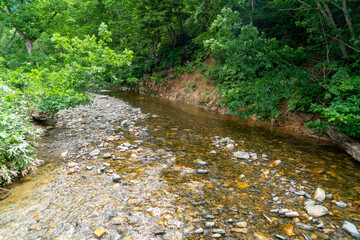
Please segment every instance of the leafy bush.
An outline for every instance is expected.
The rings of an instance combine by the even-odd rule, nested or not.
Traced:
[[[39,133],[30,122],[30,119],[28,114],[27,102],[21,97],[20,92],[12,89],[0,81],[0,182],[10,182],[14,177],[25,174],[33,164],[34,150],[34,144],[38,137]]]
[[[59,50],[59,54],[50,56],[48,62],[43,62],[39,66],[28,68],[19,68],[13,71],[1,68],[0,96],[0,182],[10,182],[13,177],[24,174],[33,163],[34,151],[33,145],[38,133],[30,122],[29,112],[37,109],[52,114],[60,110],[82,104],[88,104],[92,97],[84,91],[93,90],[100,86],[106,86],[110,84],[117,84],[119,72],[122,66],[128,66],[132,57],[132,51],[126,50],[119,53],[108,48],[106,43],[111,41],[111,33],[107,31],[106,25],[102,24],[99,29],[99,35],[103,38],[98,40],[95,36],[87,36],[83,39],[75,38],[70,39],[55,33],[52,40]],[[130,78],[129,83],[134,84],[138,79]]]
[[[346,68],[341,68],[336,72],[325,86],[326,91],[322,100],[323,104],[312,104],[311,109],[312,111],[320,113],[320,116],[325,120],[318,122],[313,122],[309,124],[310,127],[314,127],[322,131],[328,124],[332,124],[339,130],[350,136],[360,138],[360,76],[350,76]]]
[[[238,114],[242,117],[246,117],[255,114],[261,116],[272,118],[276,118],[279,114],[279,109],[284,100],[290,100],[290,106],[294,109],[304,107],[304,102],[310,105],[311,101],[302,101],[302,104],[298,104],[299,100],[303,100],[301,88],[314,89],[308,82],[308,75],[304,68],[296,65],[296,62],[306,58],[305,49],[301,48],[295,49],[285,45],[273,38],[267,38],[257,30],[257,28],[251,25],[243,25],[239,13],[228,8],[224,8],[221,14],[214,21],[210,28],[213,34],[213,37],[205,41],[204,45],[212,51],[218,63],[212,71],[213,77],[221,87],[223,92],[223,102],[232,114]],[[241,107],[246,107],[245,111],[241,111]],[[300,88],[295,92],[296,87]],[[298,83],[306,84],[302,86]]]

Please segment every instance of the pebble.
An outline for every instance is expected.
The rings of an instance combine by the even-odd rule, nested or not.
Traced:
[[[306,192],[304,191],[296,191],[295,194],[299,196],[305,196],[306,194]]]
[[[215,216],[213,215],[209,215],[211,214],[207,215],[206,214],[205,218],[210,219],[215,219]]]
[[[200,234],[204,232],[203,228],[199,228],[195,230],[194,233],[196,234]]]
[[[214,234],[210,237],[215,238],[220,238],[222,235],[218,233]]]
[[[100,154],[100,150],[98,149],[96,149],[92,151],[88,154],[93,157],[94,156],[98,156]]]
[[[313,217],[321,217],[329,213],[328,209],[326,207],[319,205],[306,205],[305,208],[308,214]]]
[[[304,204],[305,206],[310,205],[314,205],[317,203],[313,200],[309,199],[305,201]]]
[[[215,222],[205,222],[205,227],[210,228],[214,227],[215,226]]]
[[[285,215],[285,214],[290,212],[290,210],[286,209],[280,209],[278,213],[281,215]]]
[[[149,138],[150,136],[150,134],[145,131],[140,131],[138,134],[139,137],[145,138]]]
[[[229,151],[231,151],[235,148],[234,144],[227,144],[226,147]]]
[[[281,164],[281,160],[275,160],[273,163],[274,166],[277,166]]]
[[[352,237],[358,240],[360,239],[360,234],[356,226],[353,224],[347,221],[344,221],[342,228],[345,232],[349,233]]]
[[[239,152],[235,152],[234,151],[233,156],[240,159],[249,159],[250,157],[249,153],[241,151],[237,151]]]
[[[124,142],[123,145],[125,147],[130,148],[132,145],[129,143],[128,142]]]
[[[111,153],[105,153],[103,156],[103,158],[111,158],[112,154],[111,156]]]
[[[235,221],[231,218],[229,219],[227,219],[226,222],[229,223],[233,223]]]
[[[248,233],[248,229],[246,228],[231,228],[230,230],[234,232],[247,234]]]
[[[237,227],[242,228],[247,228],[247,224],[248,226],[247,222],[237,222],[236,225]]]
[[[198,169],[197,168],[196,173],[200,174],[204,174],[208,173],[208,170],[202,169]]]
[[[79,165],[78,164],[78,163],[71,162],[66,165],[69,165],[67,166],[71,168]]]
[[[201,160],[195,162],[196,164],[204,166],[207,165],[207,162],[203,161],[199,161]]]
[[[277,239],[282,240],[286,240],[286,238],[280,235],[275,234],[274,237]]]
[[[226,234],[226,231],[222,229],[214,229],[213,228],[212,233],[225,234]]]
[[[326,199],[332,200],[333,198],[333,194],[326,194],[325,196],[325,200]]]
[[[115,174],[112,176],[112,180],[115,182],[120,182],[121,180],[121,176],[117,174]]]
[[[105,235],[106,231],[104,228],[99,228],[101,229],[96,229],[98,230],[94,231],[94,236],[99,239],[103,236]]]
[[[129,120],[124,120],[121,122],[121,126],[123,126],[127,127],[131,125],[131,121]]]
[[[319,187],[318,187],[315,192],[314,197],[315,200],[318,200],[323,201],[325,198],[325,191]]]
[[[310,225],[305,224],[301,223],[296,223],[295,225],[301,229],[308,231],[312,231],[316,229],[316,228]]]
[[[320,228],[325,228],[325,224],[322,222],[321,222],[315,227]]]
[[[274,197],[272,200],[276,202],[279,200],[279,197]]]
[[[349,205],[343,202],[335,202],[335,205],[342,208],[345,208]]]
[[[285,217],[292,218],[299,217],[299,213],[294,211],[290,211],[292,212],[285,213]]]

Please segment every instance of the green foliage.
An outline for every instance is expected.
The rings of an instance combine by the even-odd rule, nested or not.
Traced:
[[[276,118],[279,114],[279,109],[284,100],[288,100],[293,108],[298,108],[298,98],[293,90],[299,86],[299,82],[303,83],[307,82],[308,75],[304,68],[295,64],[298,61],[307,57],[303,48],[294,49],[285,45],[273,38],[268,38],[263,34],[259,33],[256,27],[249,25],[243,25],[238,12],[225,8],[213,23],[210,28],[214,34],[212,38],[204,42],[204,45],[212,51],[215,57],[219,62],[212,71],[212,75],[221,86],[223,93],[223,103],[228,106],[230,113],[234,114],[238,114],[242,117],[246,117],[255,114],[261,116],[272,118]],[[246,107],[246,111],[241,111],[242,107]]]
[[[95,36],[85,36],[84,39],[63,37],[59,34],[54,34],[52,40],[59,54],[50,55],[47,61],[43,61],[39,66],[29,68],[19,68],[13,71],[2,68],[0,86],[0,141],[0,181],[10,182],[12,178],[20,173],[26,171],[28,167],[32,165],[34,150],[32,146],[36,136],[36,132],[30,123],[29,112],[38,110],[52,114],[60,110],[82,104],[88,104],[92,97],[84,92],[88,90],[95,90],[99,87],[118,83],[119,68],[130,65],[132,52],[128,50],[116,52],[108,47],[106,43],[111,42],[111,34],[107,29],[106,25],[100,24],[99,35],[102,39],[98,40]],[[128,78],[129,84],[137,83],[137,78]]]
[[[107,31],[106,25],[102,24],[99,29],[100,33],[99,35],[104,38],[99,40],[94,36],[86,36],[83,40],[76,37],[71,39],[64,37],[59,34],[54,34],[52,38],[52,42],[55,43],[56,48],[63,50],[57,57],[71,77],[70,79],[76,87],[76,90],[83,91],[90,88],[93,88],[96,84],[100,86],[106,83],[118,84],[118,76],[122,66],[129,66],[133,52],[126,49],[122,52],[118,53],[108,47],[106,42],[111,42],[111,33]]]
[[[38,137],[39,131],[34,128],[30,121],[28,113],[27,102],[21,96],[20,92],[13,89],[7,86],[0,79],[0,182],[10,182],[14,177],[25,174],[33,164],[34,150],[34,144]]]
[[[323,99],[324,104],[312,104],[311,110],[315,112],[319,112],[321,117],[327,121],[313,122],[309,126],[322,130],[329,124],[334,125],[339,130],[345,133],[349,136],[360,138],[360,76],[350,76],[348,72],[345,68],[341,68],[336,72],[325,86],[324,86],[326,90]]]

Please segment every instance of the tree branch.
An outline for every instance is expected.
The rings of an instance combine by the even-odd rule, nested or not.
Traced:
[[[5,47],[2,48],[2,51],[4,51],[10,44],[13,40],[17,32],[16,30],[15,30],[13,35],[9,41],[5,46]]]

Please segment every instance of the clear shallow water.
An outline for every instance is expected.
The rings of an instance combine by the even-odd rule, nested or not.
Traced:
[[[137,125],[148,126],[148,131],[153,138],[148,144],[152,149],[162,149],[173,152],[177,157],[176,161],[172,167],[162,173],[166,180],[171,183],[171,191],[176,193],[180,196],[181,202],[188,206],[183,217],[189,226],[204,227],[204,214],[216,214],[217,227],[228,230],[234,226],[226,222],[230,217],[235,221],[249,221],[252,233],[259,231],[268,236],[277,233],[286,236],[282,226],[286,224],[295,224],[291,219],[281,218],[277,215],[269,213],[269,209],[286,208],[300,212],[300,221],[307,224],[313,225],[303,206],[304,197],[299,197],[289,192],[291,181],[295,182],[295,190],[302,190],[313,196],[317,187],[323,188],[326,192],[335,195],[335,200],[348,203],[351,207],[343,208],[336,207],[331,200],[326,200],[323,205],[329,209],[330,215],[320,218],[325,224],[326,228],[337,229],[345,219],[359,225],[356,219],[360,217],[359,211],[360,187],[360,164],[333,145],[313,140],[285,130],[268,126],[266,124],[239,120],[235,117],[218,114],[193,106],[157,98],[122,92],[108,93],[108,95],[120,98],[128,102],[133,106],[141,108],[143,112],[160,116],[141,122]],[[245,151],[268,155],[270,161],[258,160],[249,162],[232,158],[232,153],[221,146],[214,146],[215,135],[221,138],[229,137],[237,143],[234,151]],[[280,223],[278,227],[272,228],[270,223],[264,218],[262,214],[279,219]],[[321,239],[327,236],[336,240],[340,236],[329,234],[324,236],[322,231],[315,231],[315,236]],[[208,174],[197,174],[189,173],[193,169],[208,169]],[[285,204],[276,205],[271,194],[276,194]],[[199,159],[208,162],[208,166],[202,167],[194,162]],[[282,161],[279,166],[271,166],[271,162],[278,159]],[[277,173],[266,174],[268,170],[276,170]],[[239,237],[237,232],[226,236]],[[243,188],[242,183],[247,183],[251,187]],[[214,149],[218,154],[208,154]],[[238,212],[230,210],[235,208]]]

